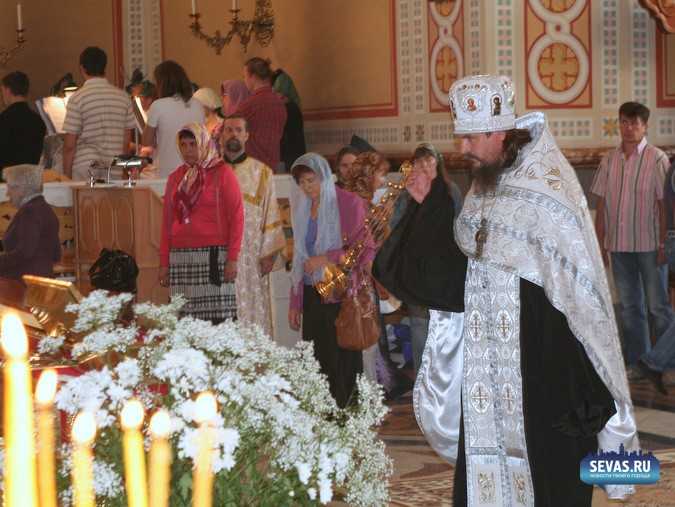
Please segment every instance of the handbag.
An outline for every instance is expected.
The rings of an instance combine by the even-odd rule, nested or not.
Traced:
[[[335,323],[337,334],[337,345],[345,350],[356,351],[365,350],[377,342],[381,333],[378,315],[375,305],[375,296],[373,284],[368,278],[364,282],[354,294],[349,294],[343,299],[341,308]]]
[[[90,283],[97,288],[111,291],[122,292],[131,292],[136,293],[136,278],[139,272],[137,264],[132,256],[120,250],[103,248],[98,258],[89,270]]]

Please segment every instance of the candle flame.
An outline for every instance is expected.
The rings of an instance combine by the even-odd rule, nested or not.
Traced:
[[[35,395],[37,402],[41,405],[52,405],[55,396],[58,376],[56,370],[52,368],[44,370],[39,379],[36,390],[36,395]]]
[[[140,401],[136,399],[131,399],[125,403],[121,413],[121,420],[123,429],[136,429],[140,427],[144,418],[144,408]]]
[[[170,416],[168,412],[164,410],[159,410],[154,414],[150,420],[150,431],[153,437],[166,438],[170,432],[171,428],[171,421]]]
[[[200,423],[208,421],[215,417],[218,409],[217,406],[217,402],[213,393],[206,391],[199,394],[195,403],[195,418],[196,422]]]
[[[80,412],[76,417],[72,429],[72,436],[73,440],[79,443],[87,443],[93,441],[96,435],[96,420],[94,414],[87,412]]]
[[[20,319],[17,314],[9,312],[2,320],[1,326],[2,342],[2,346],[7,356],[14,358],[22,357],[26,355],[28,350],[28,344],[26,334]]]

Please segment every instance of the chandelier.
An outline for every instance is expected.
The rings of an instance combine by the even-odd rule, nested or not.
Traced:
[[[22,20],[21,2],[17,6],[17,16],[18,26],[16,32],[17,32],[17,36],[14,47],[10,49],[6,50],[4,48],[0,48],[0,65],[3,69],[9,60],[23,47],[25,43],[24,35],[24,31]]]
[[[192,12],[190,16],[192,21],[189,27],[194,37],[204,41],[209,46],[214,48],[217,55],[220,55],[224,46],[229,45],[233,37],[237,35],[245,53],[252,35],[261,47],[267,47],[272,40],[274,29],[274,21],[271,0],[257,0],[253,19],[249,21],[240,20],[238,16],[240,10],[237,5],[237,0],[232,0],[232,8],[228,10],[233,14],[230,23],[231,27],[227,35],[221,36],[220,30],[216,31],[213,37],[202,32],[202,27],[199,21],[201,14],[197,12],[196,0],[192,0]]]

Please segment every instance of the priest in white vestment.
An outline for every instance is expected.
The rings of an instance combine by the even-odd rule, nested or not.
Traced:
[[[275,193],[273,174],[270,168],[263,163],[246,155],[245,148],[249,135],[247,122],[244,118],[231,116],[224,120],[220,134],[223,160],[232,166],[241,189],[244,207],[245,223],[236,282],[237,316],[239,321],[247,325],[256,324],[272,338],[274,323],[271,298],[270,273],[275,265],[275,259],[284,250],[285,242],[280,215]]]
[[[415,391],[415,410],[426,415],[418,420],[435,422],[425,434],[433,446],[450,462],[455,462],[454,505],[591,506],[592,486],[580,480],[581,459],[600,450],[633,452],[639,449],[636,425],[608,286],[592,221],[581,185],[550,134],[544,113],[536,112],[515,118],[515,86],[508,77],[485,75],[463,78],[453,84],[449,93],[455,133],[461,140],[461,152],[471,164],[474,180],[454,228],[458,246],[470,258],[466,275],[464,331],[428,341]],[[622,483],[603,486],[611,498],[625,498],[634,491],[633,485]],[[438,365],[435,351],[449,351]],[[456,416],[461,413],[458,429]]]

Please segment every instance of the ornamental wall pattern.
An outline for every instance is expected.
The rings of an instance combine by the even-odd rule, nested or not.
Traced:
[[[618,140],[617,108],[625,100],[638,100],[652,108],[649,137],[658,144],[675,146],[675,84],[666,81],[674,72],[667,69],[668,61],[675,61],[675,44],[663,42],[675,37],[660,34],[655,23],[638,3],[618,0],[448,0],[438,3],[425,0],[390,0],[394,19],[381,20],[391,24],[390,37],[396,54],[392,55],[392,75],[386,76],[395,86],[395,103],[387,106],[388,113],[365,107],[357,114],[335,113],[323,116],[320,112],[312,113],[305,126],[308,149],[330,154],[356,133],[384,152],[408,152],[421,141],[433,142],[446,152],[455,148],[446,92],[454,80],[465,75],[488,72],[509,75],[517,82],[518,96],[517,113],[523,114],[532,110],[545,110],[553,133],[563,148],[613,146]],[[163,59],[161,0],[123,0],[124,28],[128,34],[124,48],[125,73],[130,76],[135,65],[151,69]]]

